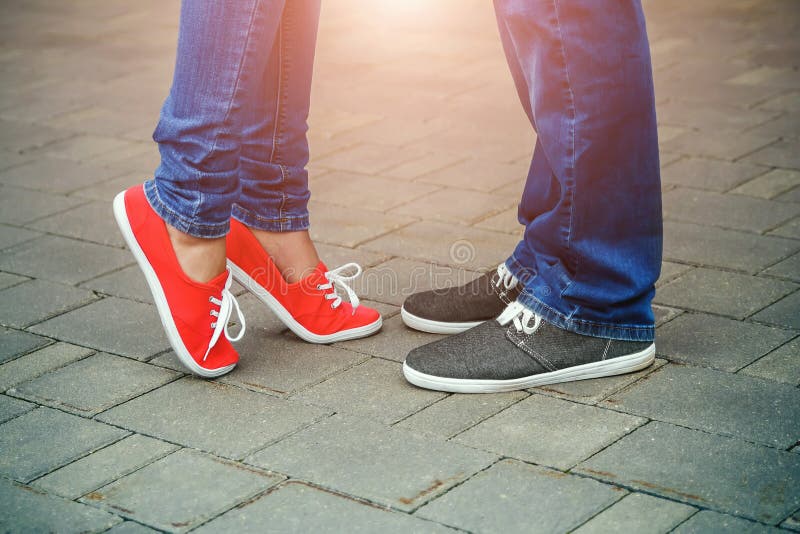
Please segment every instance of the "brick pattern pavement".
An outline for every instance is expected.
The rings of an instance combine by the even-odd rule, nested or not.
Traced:
[[[142,280],[111,219],[110,200],[116,192],[147,177],[158,161],[149,137],[170,81],[179,2],[9,0],[0,9],[0,530],[126,532],[221,530],[441,532],[622,531],[678,532],[800,530],[800,75],[796,40],[800,4],[786,0],[646,0],[656,80],[662,154],[666,258],[656,298],[659,358],[653,367],[637,374],[482,397],[444,394],[413,388],[401,378],[400,363],[409,349],[436,338],[403,327],[397,309],[411,288],[467,280],[505,258],[519,236],[514,210],[534,141],[506,70],[489,3],[480,0],[340,1],[324,3],[311,118],[312,232],[329,264],[355,260],[368,268],[358,290],[385,315],[384,332],[371,338],[325,346],[302,344],[245,296],[241,299],[251,325],[238,370],[214,382],[186,377],[168,348]]]

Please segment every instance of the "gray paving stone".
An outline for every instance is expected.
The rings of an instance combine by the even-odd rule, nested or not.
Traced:
[[[370,355],[399,362],[403,362],[408,353],[414,348],[441,339],[442,335],[421,332],[411,329],[404,324],[400,316],[396,315],[384,321],[382,329],[375,335],[365,338],[337,343],[335,346]]]
[[[497,188],[509,183],[518,181],[527,177],[529,162],[525,161],[518,163],[499,163],[483,159],[468,159],[434,172],[428,173],[420,177],[419,181],[458,189],[465,188],[472,189],[489,193],[493,193]]]
[[[92,354],[93,350],[75,346],[59,342],[0,365],[0,390],[4,391],[17,384],[30,380],[47,372]]]
[[[0,222],[19,225],[31,222],[37,219],[71,208],[86,202],[85,199],[73,198],[41,192],[27,190],[10,186],[1,186],[0,191]]]
[[[33,148],[42,146],[59,139],[69,137],[74,134],[67,131],[51,128],[45,126],[23,122],[2,120],[0,123],[0,146],[11,151],[18,152]]]
[[[139,143],[112,137],[87,134],[73,136],[64,140],[53,143],[39,150],[48,157],[71,160],[77,162],[92,162],[97,164],[110,163],[150,151],[149,143]]]
[[[55,215],[38,220],[28,226],[37,230],[105,245],[120,247],[124,246],[125,242],[113,219],[111,204],[105,201],[94,201]]]
[[[141,360],[145,360],[170,348],[154,306],[113,297],[109,297],[36,325],[30,329],[35,332],[80,345]]]
[[[769,145],[747,156],[745,160],[752,163],[784,168],[796,169],[800,169],[800,141],[796,140],[782,140]]]
[[[128,251],[115,248],[57,236],[45,236],[25,242],[6,250],[0,260],[0,269],[36,278],[41,278],[73,285],[120,268],[131,263],[133,259]]]
[[[776,197],[775,196],[775,200],[786,202],[800,202],[800,186],[793,189]]]
[[[57,369],[9,390],[9,394],[86,417],[90,417],[98,413],[158,387],[177,378],[180,374],[169,370],[113,355],[99,353]]]
[[[325,243],[347,247],[353,247],[365,241],[387,233],[408,224],[415,219],[401,215],[380,213],[356,208],[348,208],[312,201],[309,208],[311,215],[311,225],[309,231],[313,240]]]
[[[0,291],[0,321],[4,324],[22,328],[90,302],[96,299],[95,295],[90,291],[77,288],[44,280],[31,280],[31,281]]]
[[[777,96],[773,97],[762,103],[758,107],[762,109],[774,110],[790,112],[795,111],[800,111],[800,92],[796,91],[783,92]]]
[[[752,319],[758,321],[782,326],[800,330],[800,292],[795,292],[754,315]]]
[[[238,459],[324,416],[325,411],[294,402],[289,402],[269,396],[244,390],[233,386],[191,378],[184,378],[136,398],[99,415],[97,419],[168,441],[203,450],[232,459]]]
[[[240,361],[235,370],[219,380],[223,382],[239,385],[246,388],[273,394],[286,395],[316,384],[341,371],[363,362],[368,356],[327,345],[311,344],[301,340],[292,334],[278,335],[261,331],[255,332],[248,329],[246,338],[236,345],[241,357]]]
[[[698,158],[684,158],[662,168],[661,178],[664,183],[711,190],[721,192],[726,191],[750,179],[763,174],[768,168],[744,163],[733,163],[714,159]]]
[[[478,399],[471,395],[451,395],[437,402],[397,423],[396,427],[408,429],[413,432],[444,438],[449,438],[473,426],[483,420],[497,413],[527,396],[525,392],[517,391],[506,393],[480,395]]]
[[[32,239],[41,235],[39,232],[35,232],[28,229],[5,225],[0,224],[0,249],[4,249],[23,242]]]
[[[800,213],[800,207],[789,203],[777,202],[745,196],[702,191],[680,187],[663,194],[664,217],[673,220],[757,232],[766,231],[790,219]]]
[[[466,283],[477,277],[479,273],[449,266],[444,266],[400,258],[395,258],[365,270],[363,275],[352,286],[357,293],[372,300],[389,303],[400,307],[407,297],[415,293],[435,288],[457,287]]]
[[[137,264],[133,264],[116,271],[101,276],[90,280],[81,284],[80,287],[90,289],[105,294],[151,304],[153,303],[152,295],[146,282],[141,270]]]
[[[102,532],[122,521],[118,516],[85,505],[42,493],[31,488],[0,478],[0,529],[4,532]]]
[[[800,254],[796,254],[764,270],[763,273],[769,275],[792,280],[800,283]]]
[[[249,499],[281,481],[282,477],[266,473],[196,451],[184,449],[167,456],[84,497],[83,501],[161,530],[184,532]]]
[[[640,493],[631,493],[582,525],[573,533],[578,534],[584,534],[616,532],[640,532],[667,533],[696,512],[695,508],[686,505]]]
[[[105,180],[77,190],[71,193],[71,196],[95,200],[105,201],[111,203],[116,195],[120,192],[136,185],[143,183],[149,174],[139,171],[133,172],[127,172],[115,178]],[[113,169],[117,169],[118,165],[114,165]],[[118,174],[116,171],[108,174]]]
[[[742,232],[692,224],[666,221],[664,225],[664,255],[666,259],[739,270],[754,273],[788,256],[800,246],[792,240],[773,237],[759,236]]]
[[[576,471],[683,502],[771,523],[779,521],[800,504],[800,456],[790,453],[725,437],[657,422],[651,422],[578,466]]]
[[[389,428],[372,421],[335,415],[297,433],[247,458],[247,463],[284,473],[387,506],[409,511],[445,492],[450,488],[494,462],[496,456],[448,442],[426,439],[398,428]]]
[[[754,277],[745,275],[702,268],[698,268],[683,275],[674,281],[658,289],[654,302],[671,306],[725,315],[740,319],[744,318],[780,299],[796,289],[796,284],[783,281]]]
[[[465,159],[463,155],[438,152],[425,154],[421,157],[400,164],[383,171],[383,174],[389,177],[411,180],[424,175],[444,169]]]
[[[440,189],[435,185],[411,182],[375,176],[360,176],[349,172],[335,171],[325,174],[322,178],[315,179],[312,187],[315,197],[327,203],[370,210],[385,211],[432,193]],[[387,195],[386,191],[391,191],[391,195]]]
[[[36,405],[27,402],[22,400],[6,396],[7,395],[0,395],[0,423],[3,423],[36,408]]]
[[[514,205],[517,201],[504,197],[481,192],[462,189],[446,189],[430,193],[422,197],[404,204],[391,210],[390,213],[402,214],[429,220],[470,224],[505,210]]]
[[[658,329],[656,346],[658,354],[670,360],[734,372],[751,363],[792,338],[793,334],[785,330],[703,314],[684,314]]]
[[[663,261],[661,265],[661,272],[659,278],[656,283],[657,287],[665,284],[693,268],[692,266],[683,264],[666,261]]]
[[[345,149],[339,150],[334,153],[323,157],[317,160],[316,164],[324,168],[346,171],[351,171],[366,174],[374,174],[413,160],[423,156],[426,152],[416,149],[409,149],[399,150],[395,147],[379,144],[363,143]]]
[[[800,351],[800,338],[797,338],[770,353],[741,370],[740,373],[795,385],[800,385]]]
[[[483,219],[472,225],[478,228],[507,233],[519,236],[523,231],[523,227],[519,222],[517,218],[517,207],[512,207],[492,216]]]
[[[26,483],[82,456],[120,439],[126,435],[125,431],[94,421],[89,420],[48,408],[42,407],[27,413],[0,425],[0,473]]]
[[[373,358],[291,397],[310,404],[329,408],[336,412],[366,417],[388,424],[392,424],[420,410],[446,395],[443,393],[414,387],[403,378],[401,364],[380,359]]]
[[[146,534],[157,533],[157,531],[135,522],[131,521],[125,521],[118,524],[106,532],[106,534]]]
[[[645,417],[717,434],[724,434],[775,447],[786,449],[800,439],[800,431],[795,423],[800,415],[800,392],[797,388],[769,381],[704,368],[669,365],[650,375],[626,390],[603,402],[604,406]]]
[[[585,405],[540,395],[533,395],[473,427],[454,439],[460,443],[526,461],[563,469],[568,469],[627,434],[645,422],[645,419]]]
[[[49,344],[50,340],[26,332],[0,327],[0,363],[11,360],[20,355]]]
[[[421,508],[416,515],[473,532],[499,533],[524,532],[568,532],[619,499],[623,494],[621,489],[592,480],[573,476],[541,467],[529,465],[513,460],[503,460],[435,501]]]
[[[336,532],[369,533],[377,532],[403,534],[410,532],[423,532],[442,533],[454,531],[446,527],[405,514],[393,512],[299,482],[290,481],[256,500],[228,512],[199,528],[195,532],[208,534],[218,532],[259,533],[264,531],[264,525],[269,525],[270,530],[276,532]]]
[[[763,534],[772,533],[777,534],[782,531],[778,529],[744,519],[708,510],[703,510],[692,517],[673,531],[676,534],[708,534],[736,532],[738,534]]]
[[[176,450],[178,446],[137,434],[133,434],[121,440],[80,459],[36,480],[32,485],[42,490],[71,499],[76,499],[92,491],[108,484],[159,459]]]
[[[438,222],[425,221],[412,224],[385,236],[370,241],[359,247],[367,250],[383,252],[396,256],[417,259],[439,265],[449,265],[478,272],[495,267],[507,259],[518,243],[518,238],[508,234]]]
[[[0,289],[5,289],[19,284],[26,281],[30,280],[29,278],[18,275],[8,273],[0,272]]]
[[[732,193],[758,197],[766,199],[771,199],[800,185],[800,172],[786,169],[773,169],[773,170],[756,178],[744,183],[731,191]]]
[[[656,305],[651,305],[654,314],[655,322],[655,326],[657,327],[670,321],[676,317],[683,313],[683,311],[679,309]]]
[[[779,115],[774,112],[755,109],[742,109],[717,103],[710,105],[706,103],[692,103],[675,100],[671,100],[665,104],[658,106],[658,118],[660,122],[679,125],[693,129],[717,131],[723,131],[727,130],[737,132],[774,119]],[[770,131],[761,133],[774,135],[779,138],[780,133]]]
[[[723,132],[705,132],[689,131],[661,144],[665,150],[690,156],[712,158],[727,160],[735,160],[762,148],[775,142],[777,138],[773,136],[758,134]],[[774,158],[762,157],[760,158],[746,158],[747,163],[759,164],[773,166],[770,162]]]
[[[783,522],[780,526],[786,529],[794,531],[800,531],[800,510],[798,510],[790,517]]]
[[[12,168],[0,173],[0,183],[58,194],[70,193],[84,187],[88,187],[121,174],[120,170],[115,170],[105,167],[50,158],[38,158],[32,162]]]
[[[349,262],[355,262],[361,265],[365,269],[383,262],[389,259],[389,256],[384,254],[371,252],[322,243],[314,243],[320,257],[325,264],[330,268],[334,268]]]
[[[594,379],[560,383],[534,388],[529,391],[591,405],[595,405],[605,398],[645,377],[666,364],[666,360],[658,358],[650,367],[634,373]]]
[[[768,233],[768,235],[775,236],[785,237],[795,239],[800,239],[800,217],[784,224],[773,230]]]

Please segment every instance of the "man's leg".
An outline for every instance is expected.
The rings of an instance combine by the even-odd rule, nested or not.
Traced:
[[[229,315],[239,307],[229,290],[231,279],[226,271],[224,237],[229,227],[232,204],[239,194],[240,134],[243,110],[247,101],[258,96],[253,94],[266,65],[267,53],[274,40],[283,6],[283,0],[245,0],[234,2],[215,0],[187,0],[182,2],[177,57],[172,87],[164,106],[153,138],[159,145],[161,160],[154,179],[120,194],[114,201],[114,213],[127,244],[144,272],[169,340],[179,358],[193,372],[202,376],[218,376],[232,369],[239,357],[231,345],[227,326]]]
[[[525,225],[524,237],[505,265],[522,290],[516,301],[497,319],[452,338],[413,351],[406,360],[406,377],[426,387],[459,391],[494,391],[633,371],[652,362],[654,322],[650,304],[661,263],[661,214],[659,169],[651,65],[642,9],[638,0],[599,3],[595,0],[576,0],[562,3],[557,0],[496,0],[495,5],[506,51],[520,94],[539,136],[519,210],[519,221]]]

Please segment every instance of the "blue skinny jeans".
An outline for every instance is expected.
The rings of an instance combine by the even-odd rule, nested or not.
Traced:
[[[183,232],[197,237],[214,238],[227,235],[231,216],[252,228],[270,231],[296,231],[308,228],[308,177],[305,168],[310,156],[306,134],[314,53],[321,0],[186,0],[182,2],[176,64],[171,90],[162,108],[159,122],[153,136],[159,147],[162,160],[153,178],[145,183],[146,196],[156,212],[169,224]]]

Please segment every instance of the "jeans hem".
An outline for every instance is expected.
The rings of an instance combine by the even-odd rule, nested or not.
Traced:
[[[230,225],[229,219],[216,224],[199,223],[178,213],[161,200],[156,187],[155,180],[145,181],[144,188],[145,195],[151,207],[162,220],[166,223],[180,231],[194,237],[211,239],[225,237],[229,231]]]
[[[307,230],[310,226],[309,216],[307,211],[296,215],[287,215],[277,218],[264,218],[243,208],[239,204],[234,204],[232,211],[232,217],[246,226],[260,230],[272,232],[290,232]]]
[[[655,338],[655,327],[650,325],[646,326],[636,325],[623,325],[591,321],[569,317],[533,294],[528,288],[526,283],[525,287],[516,300],[542,317],[547,322],[557,327],[577,334],[608,339],[627,341],[652,342]],[[506,262],[509,271],[522,282],[524,278],[529,282],[535,281],[535,275],[532,279],[529,272],[525,270],[512,255]]]

